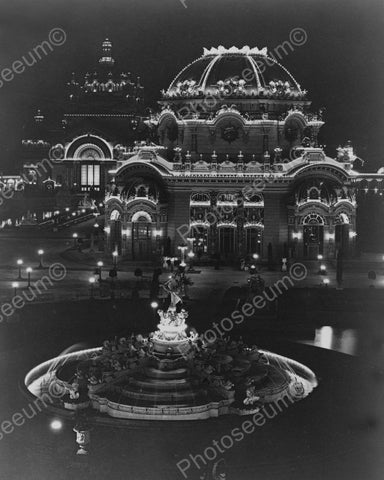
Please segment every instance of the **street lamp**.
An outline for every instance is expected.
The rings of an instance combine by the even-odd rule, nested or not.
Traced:
[[[256,253],[255,252],[252,256],[255,262],[255,270],[256,268],[256,263],[259,258],[259,254]]]
[[[72,238],[73,236],[74,242],[74,247],[76,247],[77,243],[78,235],[77,233],[73,233]]]
[[[318,274],[321,274],[321,265],[323,260],[323,256],[322,254],[318,254],[317,257],[317,261],[318,259],[319,265]]]
[[[116,271],[117,269],[117,265],[118,253],[116,250],[112,252],[113,260],[113,266]]]
[[[92,299],[94,296],[94,284],[96,280],[93,276],[89,278],[89,281],[91,289],[90,291],[91,295],[90,295]]]
[[[320,272],[319,270],[320,275],[324,275],[328,272],[326,270],[326,266],[325,264],[321,264],[320,267]]]
[[[18,279],[22,279],[21,273],[21,269],[23,264],[23,260],[22,259],[18,259],[17,261],[18,269]]]
[[[193,259],[195,255],[193,251],[189,251],[191,252],[188,252],[187,256],[189,257],[189,271],[193,271]]]
[[[328,278],[324,278],[326,279],[323,279],[323,284],[325,287],[329,287],[328,286],[330,282]]]
[[[43,267],[43,258],[44,250],[40,249],[39,249],[37,253],[38,253],[39,259],[39,264],[37,268],[40,269],[44,268]]]
[[[181,252],[181,264],[185,263],[185,251],[187,250],[188,246],[184,244],[180,245],[179,244],[178,248]]]
[[[28,285],[26,286],[30,287],[31,277],[32,268],[31,267],[27,267],[26,271],[28,276]]]
[[[17,294],[17,290],[19,286],[19,283],[17,282],[12,282],[12,287],[14,290],[14,296],[18,295]]]
[[[158,304],[156,301],[152,301],[150,305],[153,310],[153,315],[155,321],[156,319],[156,311],[159,305]]]
[[[58,432],[62,430],[63,426],[63,424],[61,420],[59,419],[55,419],[50,422],[50,429],[54,432]]]
[[[101,282],[102,278],[102,271],[103,263],[102,261],[98,261],[97,263],[99,279],[99,282]]]

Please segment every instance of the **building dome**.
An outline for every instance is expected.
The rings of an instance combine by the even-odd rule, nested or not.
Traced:
[[[255,97],[288,99],[292,98],[302,99],[306,92],[302,90],[297,82],[288,70],[267,54],[267,49],[251,48],[247,46],[240,48],[232,47],[228,49],[221,46],[217,48],[204,49],[203,55],[188,65],[174,78],[167,91],[163,92],[164,98],[190,98],[222,94],[229,97]]]

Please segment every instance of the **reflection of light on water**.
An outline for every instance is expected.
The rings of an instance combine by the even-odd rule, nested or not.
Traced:
[[[356,331],[352,329],[346,329],[348,330],[343,330],[341,336],[341,347],[343,352],[352,355],[356,354],[357,348],[357,342]]]
[[[341,330],[335,329],[329,326],[324,326],[320,328],[315,330],[315,337],[312,345],[319,347],[332,350],[339,351],[346,354],[355,355],[357,350],[357,335],[355,329],[349,329]]]
[[[322,348],[331,349],[333,348],[333,328],[329,326],[325,326],[318,329],[316,329],[314,343],[314,345]]]

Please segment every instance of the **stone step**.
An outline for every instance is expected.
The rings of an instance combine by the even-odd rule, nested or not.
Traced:
[[[146,376],[151,378],[158,379],[178,379],[186,377],[188,375],[188,371],[186,368],[182,368],[170,370],[164,370],[158,369],[154,367],[147,367],[146,369],[145,367],[145,372]]]
[[[130,380],[130,385],[135,385],[142,388],[150,390],[161,390],[168,391],[183,390],[191,387],[190,381],[187,378],[163,380],[165,379],[156,379],[144,377],[135,377]]]
[[[206,391],[192,389],[185,391],[169,391],[165,392],[153,391],[145,391],[137,386],[131,385],[123,390],[123,396],[127,398],[131,398],[152,404],[154,406],[161,404],[167,405],[177,403],[193,403],[197,398],[201,398],[206,395]]]

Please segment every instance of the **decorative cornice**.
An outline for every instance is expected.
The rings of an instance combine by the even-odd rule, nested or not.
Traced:
[[[217,47],[211,47],[210,49],[204,48],[203,51],[203,56],[214,55],[238,54],[253,55],[258,55],[266,57],[267,55],[267,47],[260,49],[257,47],[252,48],[247,45],[240,48],[233,46],[228,49],[221,45]]]

